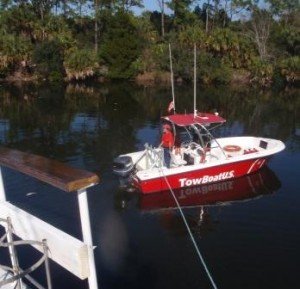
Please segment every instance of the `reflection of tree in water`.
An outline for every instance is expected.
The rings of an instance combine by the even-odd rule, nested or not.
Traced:
[[[290,136],[290,127],[293,122],[293,110],[299,110],[299,101],[297,105],[297,100],[296,96],[299,90],[293,89],[279,92],[267,91],[259,91],[254,89],[250,90],[240,89],[240,90],[224,88],[222,89],[210,88],[202,92],[199,103],[207,99],[208,107],[214,107],[218,109],[219,113],[227,119],[227,123],[220,130],[223,135],[236,134],[253,135],[278,138],[284,141]]]
[[[198,86],[197,99],[197,107],[199,111],[212,111],[216,110],[227,119],[227,124],[220,129],[221,133],[226,136],[233,134],[241,133],[245,135],[259,135],[269,137],[275,137],[285,140],[290,134],[288,126],[293,124],[293,118],[294,111],[299,110],[299,102],[296,96],[299,90],[295,89],[290,89],[279,92],[269,90],[263,91],[256,89],[241,88],[215,87],[202,88]],[[150,119],[152,116],[154,120],[166,113],[166,108],[171,99],[171,93],[169,88],[165,87],[158,88],[152,87],[147,87],[136,98],[143,103]],[[192,86],[180,86],[175,88],[176,102],[176,109],[178,113],[193,112],[193,90]],[[240,127],[241,130],[235,131],[236,126]],[[149,111],[153,112],[153,116],[149,114]],[[281,125],[286,122],[288,125]]]
[[[59,144],[64,137],[63,132],[67,130],[70,122],[71,116],[66,109],[66,104],[64,100],[61,96],[63,91],[59,90],[50,91],[46,89],[42,89],[25,92],[23,88],[17,94],[14,87],[12,90],[8,90],[11,94],[9,103],[3,105],[3,110],[0,116],[9,120],[9,130],[7,133],[7,140],[5,145],[23,150],[24,151],[29,151],[48,156],[64,160],[66,156],[73,154],[72,146],[67,150],[62,151],[63,147]]]
[[[31,94],[18,91],[14,88],[7,88],[2,92],[0,117],[9,120],[7,131],[4,145],[58,159],[63,161],[67,160],[74,161],[74,157],[83,162],[106,164],[111,164],[113,157],[123,152],[135,149],[135,133],[137,128],[143,124],[145,116],[138,103],[131,98],[131,91],[117,87],[109,89],[95,88],[89,89],[87,94],[85,89],[68,88],[68,94],[63,88],[43,87],[35,88]],[[4,92],[10,96],[5,96]]]
[[[166,109],[171,99],[171,91],[169,87],[141,87],[128,83],[113,83],[104,85],[71,85],[64,87],[27,85],[27,86],[0,87],[0,115],[5,124],[0,127],[7,132],[0,134],[2,143],[7,146],[18,148],[24,151],[29,151],[64,161],[80,161],[80,166],[94,166],[101,169],[109,167],[114,157],[118,154],[135,150],[137,146],[137,132],[149,124],[156,129],[160,116],[166,115]],[[279,93],[240,89],[230,89],[222,88],[207,88],[198,90],[197,105],[199,110],[211,111],[216,108],[227,120],[227,124],[219,131],[223,135],[233,134],[236,126],[240,127],[243,134],[268,136],[290,141],[293,146],[297,145],[297,114],[299,110],[299,101],[296,96],[298,91],[290,89]],[[193,105],[193,95],[192,86],[180,86],[175,89],[177,111],[182,113],[192,111]]]
[[[140,109],[139,104],[131,98],[130,91],[124,89],[124,90],[113,88],[108,91],[106,95],[102,95],[103,103],[98,106],[96,114],[94,116],[98,122],[95,132],[91,135],[83,134],[84,141],[83,146],[83,152],[87,152],[92,154],[92,156],[97,162],[105,164],[111,164],[114,157],[122,153],[135,150],[136,137],[135,139],[136,129],[144,122],[138,118],[138,112]],[[105,125],[100,126],[104,119]]]
[[[286,126],[289,129],[288,132],[286,143],[287,147],[290,151],[298,151],[300,148],[300,124],[299,117],[300,109],[300,105],[299,90],[294,89],[290,89],[281,94],[280,96],[281,105],[285,105],[289,113],[289,118],[282,119],[282,126]]]

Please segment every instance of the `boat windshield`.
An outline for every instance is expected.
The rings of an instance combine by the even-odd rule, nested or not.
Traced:
[[[202,146],[203,147],[207,147],[208,145],[211,141],[213,137],[212,136],[206,128],[205,130],[202,126],[198,125],[190,125],[188,126],[173,126],[173,129],[175,137],[175,146],[180,147],[192,142],[196,143]]]

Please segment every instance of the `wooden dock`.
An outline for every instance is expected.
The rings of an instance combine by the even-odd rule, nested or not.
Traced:
[[[98,289],[93,249],[92,238],[87,197],[87,188],[92,186],[100,182],[98,176],[90,172],[73,168],[65,164],[44,157],[22,152],[16,150],[0,147],[0,218],[5,219],[9,217],[14,229],[14,234],[23,240],[46,240],[51,253],[49,257],[79,278],[84,279],[88,278],[90,289]],[[83,240],[79,240],[57,228],[19,208],[8,202],[2,176],[1,167],[7,167],[30,176],[66,192],[74,192],[77,194],[79,207],[79,214],[81,222]],[[32,245],[37,249],[41,251],[41,246]]]

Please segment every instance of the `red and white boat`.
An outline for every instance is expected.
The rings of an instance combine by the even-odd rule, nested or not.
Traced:
[[[194,113],[190,114],[175,114],[166,116],[162,118],[163,124],[167,123],[173,128],[173,132],[178,146],[170,152],[171,158],[171,163],[169,168],[165,166],[164,161],[163,151],[162,147],[154,148],[145,144],[145,150],[121,155],[114,160],[114,172],[123,177],[129,177],[130,183],[144,194],[152,193],[172,189],[176,189],[218,182],[236,178],[256,172],[265,165],[271,156],[283,150],[285,147],[284,143],[279,140],[261,137],[246,136],[236,137],[214,138],[211,133],[212,129],[224,123],[225,119],[216,114],[210,113]]]

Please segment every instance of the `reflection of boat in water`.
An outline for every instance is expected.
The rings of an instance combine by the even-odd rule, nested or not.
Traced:
[[[272,194],[281,187],[281,183],[272,170],[265,166],[263,169],[253,174],[242,177],[236,179],[232,179],[220,182],[174,190],[175,195],[181,207],[185,208],[188,207],[199,207],[213,205],[225,205],[233,202],[252,199],[263,195]],[[154,194],[140,195],[139,206],[142,211],[153,211],[157,210],[177,208],[176,204],[171,193],[167,191]]]
[[[266,166],[255,173],[238,178],[227,180],[221,182],[173,190],[176,197],[181,207],[185,212],[186,218],[193,232],[200,234],[202,236],[209,232],[213,231],[220,221],[218,216],[224,206],[237,202],[243,202],[253,200],[263,196],[275,193],[282,186],[274,172]],[[166,191],[153,194],[140,194],[138,193],[119,191],[115,200],[119,208],[138,207],[142,213],[149,213],[157,215],[163,227],[176,234],[185,234],[186,232],[182,222],[181,216],[178,212],[178,208],[170,191]],[[215,211],[211,206],[217,207]]]

